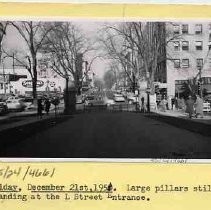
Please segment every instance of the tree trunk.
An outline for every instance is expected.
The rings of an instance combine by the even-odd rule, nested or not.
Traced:
[[[64,110],[64,114],[68,114],[69,113],[68,109],[69,111],[69,89],[68,88],[69,78],[66,78],[66,79],[65,83],[66,81],[65,87],[66,85],[65,89],[64,100],[64,107],[65,105]]]
[[[37,93],[36,89],[37,87],[37,78],[33,77],[32,80],[32,95],[34,100],[38,99],[37,98]]]
[[[33,67],[33,71],[32,86],[32,93],[34,101],[38,100],[37,99],[37,62],[36,55],[32,55],[33,61],[33,65],[32,69]]]

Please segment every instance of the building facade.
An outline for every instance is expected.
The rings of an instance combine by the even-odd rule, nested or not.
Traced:
[[[0,68],[0,96],[5,97],[3,96],[11,94],[20,95],[26,95],[31,96],[32,94],[32,82],[31,77],[29,73],[26,69],[16,69]],[[58,75],[49,72],[50,70],[42,71],[41,72],[39,68],[38,74],[37,89],[38,96],[40,93],[41,95],[45,94],[56,93],[63,93],[64,88],[65,86],[65,82],[64,78],[63,78]],[[21,77],[16,79],[11,79],[10,80],[11,76],[16,77]]]
[[[167,62],[166,60],[167,74],[167,95],[171,97],[177,96],[181,93],[183,84],[189,80],[196,79],[196,81],[201,81],[202,87],[207,89],[207,91],[211,93],[211,42],[211,22],[166,22],[166,40],[167,44],[166,49]]]

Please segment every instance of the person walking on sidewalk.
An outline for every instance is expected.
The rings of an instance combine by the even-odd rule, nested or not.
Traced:
[[[51,104],[48,98],[46,98],[45,101],[45,111],[48,116],[49,114],[49,112]]]
[[[178,110],[178,98],[176,96],[174,101],[175,109]]]
[[[196,97],[195,108],[196,116],[195,114],[196,118],[199,116],[202,118],[203,118],[203,98],[202,100],[198,94]]]
[[[39,118],[42,119],[42,114],[43,108],[42,99],[38,99],[37,104],[37,113]]]
[[[167,101],[164,96],[160,103],[160,107],[161,111],[166,112],[167,106]]]
[[[190,94],[186,102],[186,113],[188,113],[190,120],[193,116],[194,110],[194,102],[191,95]]]

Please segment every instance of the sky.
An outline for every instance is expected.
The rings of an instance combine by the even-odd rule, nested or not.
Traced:
[[[106,23],[103,21],[74,21],[73,23],[80,28],[85,36],[93,43],[95,43],[97,39],[96,36],[98,36],[98,30],[102,28],[102,26]],[[26,47],[26,45],[22,37],[18,34],[17,30],[12,27],[9,27],[6,33],[6,37],[4,39],[4,46],[8,49],[21,51],[25,51]],[[107,61],[101,58],[97,58],[92,62],[91,69],[94,72],[97,77],[102,78],[104,74],[108,67],[107,62]],[[96,55],[96,51],[95,53],[94,51],[87,54],[84,59],[90,62]],[[12,62],[10,58],[5,58],[5,62],[8,68],[12,68]]]

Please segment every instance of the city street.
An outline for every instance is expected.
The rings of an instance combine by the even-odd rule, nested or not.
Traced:
[[[142,21],[133,22],[117,21],[78,21],[8,21],[0,21],[0,136],[1,142],[0,157],[26,157],[113,158],[211,158],[211,65],[207,61],[211,60],[211,22],[196,22]]]
[[[31,137],[9,146],[3,150],[2,157],[48,157],[101,158],[211,158],[211,144],[210,137],[207,137],[154,120],[144,116],[139,113],[121,112],[112,112],[104,111],[102,112],[97,112],[78,114],[68,120],[49,129],[41,132]]]

